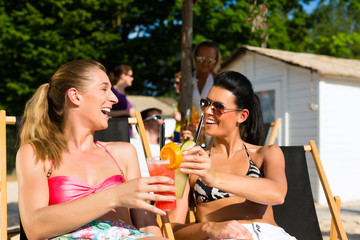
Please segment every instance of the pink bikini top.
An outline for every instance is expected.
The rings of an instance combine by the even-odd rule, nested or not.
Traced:
[[[48,173],[49,199],[49,205],[51,205],[73,201],[87,196],[105,189],[116,186],[120,184],[125,182],[125,180],[123,172],[115,159],[111,154],[104,146],[97,142],[94,142],[104,148],[105,150],[111,157],[119,168],[120,170],[120,175],[114,175],[106,179],[101,183],[97,186],[92,186],[75,177],[69,176],[57,176],[50,178],[52,170],[53,164],[52,162],[51,167]]]

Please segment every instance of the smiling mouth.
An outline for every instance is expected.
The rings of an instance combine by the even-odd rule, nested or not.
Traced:
[[[216,124],[216,122],[212,120],[207,119],[206,122],[206,124]]]
[[[102,107],[101,112],[106,115],[109,113],[110,113],[110,109],[108,108],[103,108]]]

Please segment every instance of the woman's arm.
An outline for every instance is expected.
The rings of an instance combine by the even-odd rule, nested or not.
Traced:
[[[247,199],[251,201],[266,205],[273,205],[282,204],[286,195],[287,189],[287,185],[285,173],[285,165],[283,153],[279,147],[275,145],[262,148],[263,154],[263,169],[265,178],[256,178],[220,172],[215,170],[211,164],[211,160],[205,151],[200,148],[195,147],[189,150],[188,153],[183,156],[183,162],[181,166],[181,171],[185,173],[198,175],[206,185],[211,186]],[[199,155],[192,155],[195,151]]]
[[[251,240],[253,239],[251,233],[243,226],[237,221],[231,220],[232,221],[218,222],[209,222],[189,224],[177,224],[179,223],[172,224],[174,232],[175,238],[177,240],[200,239],[198,240],[207,239],[215,240],[228,239],[244,239]]]
[[[156,177],[144,179],[136,179],[119,185],[115,187],[106,189],[95,194],[70,202],[48,206],[49,202],[49,193],[45,167],[42,161],[36,161],[34,151],[31,145],[28,144],[21,147],[17,153],[16,168],[19,186],[19,210],[23,226],[29,239],[44,239],[57,236],[72,231],[105,214],[115,208],[120,207],[140,208],[160,214],[165,213],[148,203],[149,200],[168,200],[169,198],[165,196],[151,194],[148,192],[169,191],[174,191],[171,188],[163,185],[152,185],[155,183],[162,183],[169,184],[172,180],[165,177]]]

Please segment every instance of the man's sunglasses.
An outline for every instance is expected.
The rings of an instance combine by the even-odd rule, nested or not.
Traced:
[[[198,63],[202,63],[206,61],[207,61],[208,64],[214,64],[216,63],[216,59],[214,58],[210,58],[203,56],[198,56],[197,55],[196,60]]]
[[[220,116],[225,113],[226,113],[225,110],[234,111],[241,111],[244,109],[231,109],[225,108],[223,104],[218,102],[213,102],[208,99],[201,99],[200,102],[200,107],[203,112],[207,110],[210,106],[212,111],[215,115]]]
[[[159,120],[157,121],[162,120],[163,120],[163,117],[160,115],[152,115],[147,117],[143,120],[145,121],[152,120]]]

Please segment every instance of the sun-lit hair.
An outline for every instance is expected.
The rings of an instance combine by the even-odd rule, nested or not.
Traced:
[[[196,57],[198,56],[198,52],[201,46],[202,47],[210,47],[215,49],[216,51],[216,63],[214,64],[213,73],[217,73],[220,71],[221,65],[221,54],[218,46],[217,43],[211,40],[207,40],[198,44],[194,49],[192,55],[192,59],[194,68],[196,69]]]
[[[94,79],[91,72],[95,70],[101,70],[106,72],[105,67],[96,61],[90,60],[76,60],[62,65],[54,74],[49,83],[42,84],[37,90],[30,100],[26,104],[21,124],[20,137],[20,145],[31,144],[35,151],[37,161],[54,160],[54,167],[58,167],[61,161],[61,156],[63,152],[68,150],[63,134],[64,125],[68,110],[67,103],[67,91],[71,88],[75,88],[80,92],[85,92],[88,86]]]

